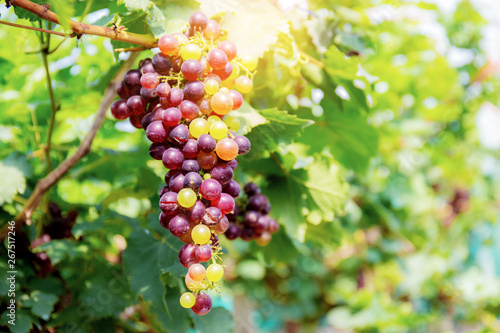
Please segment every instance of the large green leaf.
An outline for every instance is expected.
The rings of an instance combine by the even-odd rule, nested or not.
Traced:
[[[23,172],[14,166],[8,166],[0,162],[0,173],[3,179],[0,185],[0,205],[3,205],[5,203],[11,203],[14,197],[19,193],[24,193],[26,186],[26,180]]]
[[[61,25],[67,32],[71,32],[71,26],[69,22],[71,18],[75,13],[74,4],[74,0],[49,0],[50,5],[50,9],[56,13],[59,17],[59,21]]]
[[[223,308],[219,307],[214,307],[208,314],[203,316],[199,316],[195,314],[190,311],[190,315],[195,325],[196,332],[203,333],[229,333],[234,332],[235,328],[231,312]]]
[[[30,294],[31,311],[33,314],[47,321],[49,318],[53,310],[54,304],[58,301],[58,297],[56,295],[39,291],[35,291]]]

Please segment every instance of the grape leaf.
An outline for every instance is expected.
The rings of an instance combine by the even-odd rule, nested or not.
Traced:
[[[35,14],[29,11],[17,6],[14,6],[14,12],[17,16],[19,18],[28,20],[32,22],[36,22],[41,20],[41,18]],[[42,0],[32,0],[31,2],[41,5],[45,4],[48,1]]]
[[[119,3],[124,3],[128,10],[133,11],[146,11],[151,7],[153,3],[151,1],[147,0],[120,0]]]
[[[137,11],[121,16],[122,20],[120,24],[126,27],[128,32],[143,34],[146,32],[147,25],[146,24],[147,12],[139,12]],[[130,43],[123,42],[114,40],[111,41],[113,48],[119,48],[130,47]]]
[[[244,100],[242,106],[238,109],[231,112],[230,115],[236,118],[240,121],[240,128],[237,133],[239,135],[244,135],[248,133],[255,127],[259,125],[265,124],[267,121],[262,115],[249,104]]]
[[[325,8],[323,8],[316,11],[315,15],[311,15],[310,19],[304,22],[304,25],[319,53],[324,54],[322,53],[326,52],[335,34],[335,27],[337,23],[338,19],[332,11]]]
[[[31,307],[31,312],[35,315],[45,320],[48,320],[53,310],[54,304],[58,301],[58,297],[56,295],[39,291],[33,291],[30,296],[30,301],[32,302]]]
[[[2,182],[0,184],[0,205],[3,205],[5,203],[11,203],[14,197],[19,193],[24,193],[26,186],[26,179],[22,171],[18,168],[14,166],[9,166],[4,164],[0,161],[0,173],[3,178]]]
[[[148,23],[151,30],[156,37],[176,32],[181,32],[184,27],[188,25],[189,18],[191,14],[199,9],[199,5],[197,1],[193,0],[161,0],[154,3],[149,10],[149,14]]]
[[[66,31],[72,31],[69,21],[74,14],[75,14],[75,10],[73,6],[74,1],[58,0],[49,0],[50,10],[54,12],[59,16],[59,20],[60,24]]]
[[[227,333],[234,332],[235,328],[231,312],[221,307],[214,307],[208,314],[203,316],[199,316],[195,314],[190,311],[189,313],[195,325],[197,332],[210,333]]]

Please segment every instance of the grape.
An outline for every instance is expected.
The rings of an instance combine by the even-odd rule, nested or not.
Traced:
[[[188,272],[190,278],[196,281],[201,281],[205,278],[206,274],[206,270],[204,266],[198,263],[190,266]]]
[[[147,63],[140,67],[140,71],[141,75],[143,75],[147,73],[151,73],[156,74],[156,73],[153,66],[151,62]],[[142,80],[142,77],[141,78]]]
[[[160,208],[162,212],[169,216],[177,214],[180,210],[180,206],[177,201],[177,193],[173,192],[167,192],[161,197],[160,202]]]
[[[199,146],[197,141],[193,139],[189,139],[185,144],[182,151],[183,151],[184,156],[187,158],[196,158],[199,152]]]
[[[208,226],[213,226],[218,224],[222,218],[222,213],[220,209],[216,207],[209,207],[205,209],[205,213],[203,217],[203,223]]]
[[[237,49],[234,43],[228,40],[220,42],[217,46],[217,48],[222,50],[223,51],[224,51],[227,56],[228,60],[229,61],[233,60],[237,54]]]
[[[129,117],[131,123],[135,128],[142,129],[142,120],[145,114],[143,113],[139,115],[130,115],[130,119]]]
[[[267,215],[262,215],[258,218],[257,222],[254,227],[255,232],[261,233],[268,229],[270,225],[270,220],[271,218]]]
[[[132,89],[135,87],[140,86],[140,77],[141,75],[139,70],[129,70],[124,76],[123,82],[127,88]]]
[[[154,113],[152,112],[145,114],[141,121],[141,122],[142,127],[145,131],[149,125],[154,121]]]
[[[209,170],[215,166],[217,162],[217,156],[214,152],[208,153],[200,152],[198,155],[197,160],[201,168],[205,170]]]
[[[251,228],[246,226],[241,230],[240,235],[240,237],[244,240],[249,241],[253,239],[254,235],[254,230]]]
[[[181,265],[187,268],[193,264],[195,264],[199,262],[195,255],[196,247],[194,244],[186,244],[180,249],[179,254],[179,261]]]
[[[164,152],[170,147],[167,146],[163,143],[152,143],[149,148],[149,153],[152,158],[157,160],[161,160]]]
[[[263,232],[261,236],[257,238],[256,239],[256,243],[260,246],[265,246],[270,242],[272,237],[270,232]]]
[[[155,71],[160,75],[168,75],[173,65],[172,60],[169,56],[165,56],[160,53],[157,53],[157,54],[153,56],[152,63],[153,66]]]
[[[227,135],[228,130],[227,126],[224,122],[220,121],[214,121],[210,126],[209,131],[210,135],[216,140],[220,140],[226,137]]]
[[[237,78],[235,83],[236,87],[239,91],[243,93],[247,93],[251,91],[253,87],[253,83],[251,79],[246,76],[241,76]]]
[[[180,303],[182,307],[186,308],[190,308],[194,306],[196,302],[196,296],[193,295],[195,294],[188,292],[184,292],[186,293],[183,293],[180,299]]]
[[[182,48],[180,53],[181,57],[184,61],[191,59],[198,60],[201,56],[202,49],[197,45],[195,44],[187,44],[182,47]]]
[[[241,94],[238,91],[234,90],[229,90],[228,94],[230,95],[233,100],[233,110],[235,110],[240,108],[243,102],[243,98]],[[234,130],[237,131],[237,129]]]
[[[165,167],[169,169],[180,169],[184,160],[184,156],[181,151],[177,148],[168,148],[165,152],[162,157],[162,161]]]
[[[211,259],[212,255],[212,253],[210,245],[206,244],[198,247],[195,252],[196,258],[201,262],[207,262]]]
[[[147,102],[158,97],[156,89],[149,89],[142,87],[141,86],[140,92],[140,96],[142,97],[145,102]],[[144,113],[144,110],[143,111]]]
[[[181,89],[175,87],[170,90],[170,91],[167,98],[169,106],[177,106],[183,101],[184,97],[184,91]]]
[[[205,95],[204,84],[200,81],[190,81],[185,84],[184,89],[184,95],[185,99],[195,102],[196,102],[202,99]]]
[[[247,211],[244,217],[244,222],[247,226],[252,227],[256,225],[260,216],[261,215],[257,212],[252,210],[248,211]]]
[[[233,60],[231,63],[233,66],[233,70],[231,74],[228,79],[229,80],[234,80],[239,76],[240,72],[240,67],[238,63],[238,62]]]
[[[193,189],[194,190],[198,190],[201,185],[202,181],[202,179],[198,172],[188,172],[184,177],[184,187]]]
[[[226,184],[231,180],[233,179],[233,171],[230,166],[226,163],[221,162],[216,164],[210,172],[211,178],[217,180],[221,185],[225,185]]]
[[[158,46],[160,50],[161,53],[165,55],[175,55],[179,50],[179,43],[177,39],[174,36],[170,35],[165,35],[160,38],[158,42]]]
[[[244,56],[242,59],[242,65],[246,67],[249,71],[253,71],[257,68],[258,62],[258,60],[257,59],[250,56]]]
[[[192,121],[189,126],[189,130],[192,136],[196,138],[198,138],[202,135],[204,134],[208,134],[209,126],[206,120],[202,118],[197,118]]]
[[[269,225],[268,230],[269,232],[274,233],[279,229],[279,225],[277,221],[273,219],[270,219],[269,221]]]
[[[191,189],[187,188],[183,188],[185,189],[180,190],[178,194],[178,201],[181,206],[185,208],[189,208],[193,206],[196,203],[197,199],[196,193]]]
[[[239,155],[243,155],[248,153],[251,147],[251,144],[249,140],[244,136],[236,136],[233,140],[237,143],[238,149],[238,153]]]
[[[249,183],[244,186],[244,192],[250,197],[260,193],[260,189],[259,188],[256,184],[252,183]]]
[[[238,119],[232,116],[229,116],[224,119],[224,123],[227,125],[228,129],[234,131],[238,131],[241,125]]]
[[[210,239],[211,235],[210,229],[205,225],[201,224],[199,224],[193,228],[191,235],[194,242],[201,245],[208,243]]]
[[[169,181],[168,184],[169,189],[174,192],[178,192],[182,189],[184,188],[184,180],[185,176],[181,173],[179,173],[172,176]]]
[[[215,39],[219,36],[220,32],[220,29],[219,25],[215,20],[209,19],[206,27],[203,32],[204,37],[208,39]]]
[[[257,194],[251,197],[250,196],[247,206],[248,209],[258,211],[263,211],[268,203],[268,201],[267,197],[261,194]]]
[[[174,107],[170,107],[163,112],[161,121],[167,126],[171,127],[175,126],[179,123],[182,118],[182,114],[180,110],[178,108]]]
[[[184,161],[181,167],[181,170],[186,173],[193,172],[199,172],[201,169],[199,164],[197,160],[191,159],[187,160],[184,160]]]
[[[190,17],[189,22],[191,28],[196,31],[200,31],[204,30],[207,26],[208,21],[208,17],[203,13],[198,11],[198,12],[193,13]]]
[[[224,272],[223,267],[219,264],[211,264],[206,270],[206,275],[207,279],[213,282],[217,282],[223,278]]]
[[[182,124],[179,124],[174,127],[171,130],[169,135],[171,139],[175,142],[179,144],[182,144],[188,141],[189,137],[189,130],[186,126]]]
[[[210,106],[210,100],[208,99],[204,99],[199,102],[199,108],[201,113],[207,115],[211,114],[212,112],[212,110]]]
[[[168,134],[167,130],[164,125],[161,121],[153,121],[148,125],[146,130],[146,134],[149,140],[155,143],[157,143],[162,142],[166,140]]]
[[[205,179],[207,180],[203,180],[202,184],[200,187],[200,195],[207,200],[214,200],[218,199],[221,195],[222,189],[221,185],[217,180],[211,179]]]
[[[224,138],[218,142],[216,146],[216,150],[217,156],[221,159],[225,161],[229,161],[235,158],[238,154],[238,144],[232,139],[228,138]]]
[[[123,99],[127,99],[131,96],[131,92],[129,88],[128,89],[124,82],[125,81],[121,81],[117,84],[116,89],[117,93],[119,97]]]
[[[205,91],[207,94],[212,95],[218,92],[219,88],[219,83],[214,79],[210,79],[205,81]]]
[[[233,65],[229,62],[227,62],[225,66],[223,68],[219,69],[214,69],[212,72],[218,76],[219,76],[222,81],[224,81],[223,84],[224,84],[231,75],[233,71]]]
[[[182,214],[178,214],[171,219],[169,223],[169,229],[172,234],[178,237],[179,237],[187,233],[190,227],[190,224],[186,216]]]
[[[199,60],[202,65],[203,71],[202,69],[203,76],[204,76],[208,75],[211,69],[210,66],[206,57],[201,57],[200,60]]]
[[[233,240],[239,237],[240,232],[238,228],[235,224],[229,224],[229,226],[225,233],[226,237],[230,240]]]
[[[145,74],[141,76],[140,80],[141,86],[147,89],[152,89],[156,88],[159,83],[159,79],[156,73],[146,73]]]
[[[215,112],[220,115],[224,115],[228,113],[232,110],[233,106],[233,101],[231,97],[228,93],[221,92],[217,92],[211,99],[211,107],[214,111]]]
[[[235,202],[233,198],[233,197],[226,193],[221,193],[221,194],[220,198],[212,201],[211,203],[212,207],[210,208],[216,207],[220,210],[222,214],[228,214],[232,212],[235,206]]]
[[[180,173],[183,173],[179,170],[169,170],[165,175],[165,183],[168,185],[169,182],[172,177]]]
[[[157,93],[159,97],[167,97],[171,89],[170,85],[168,83],[164,82],[161,83],[160,82],[156,88]]]
[[[185,100],[180,103],[179,108],[182,114],[182,117],[186,119],[191,120],[195,119],[199,114],[199,108],[196,104],[189,100]]]
[[[187,36],[181,33],[175,33],[171,35],[174,37],[175,37],[179,44],[184,44],[189,42],[189,40]]]
[[[210,311],[212,307],[212,302],[210,296],[206,295],[203,291],[196,297],[196,301],[195,304],[191,309],[195,314],[200,315],[205,315],[210,312]]]
[[[122,100],[117,100],[112,103],[110,108],[113,115],[116,119],[118,119],[122,120],[128,118],[131,114],[129,109],[128,108],[127,103],[125,100],[121,99]]]
[[[236,159],[232,159],[234,160],[231,160],[227,162],[230,167],[234,170],[236,170],[236,169],[238,165],[238,163]]]
[[[215,230],[214,230],[216,234],[221,234],[225,233],[229,226],[229,222],[227,217],[224,214],[222,218],[220,221],[216,226]]]
[[[207,134],[202,134],[198,139],[199,150],[205,153],[210,153],[215,149],[216,145],[216,141],[211,135]]]
[[[205,213],[205,206],[201,201],[197,201],[192,207],[186,210],[186,214],[188,218],[191,222],[201,222]]]
[[[228,62],[228,58],[226,54],[223,50],[219,49],[216,48],[209,51],[207,57],[208,61],[210,65],[213,69],[218,70],[223,69]]]
[[[203,68],[202,64],[198,61],[193,59],[189,59],[185,61],[184,61],[181,66],[181,71],[184,76],[187,80],[196,80],[202,77],[203,75]]]
[[[223,191],[228,194],[234,198],[235,198],[239,197],[241,190],[240,186],[237,181],[233,180],[231,180],[223,187]]]
[[[220,85],[222,81],[220,77],[218,75],[212,74],[210,74],[206,76],[205,81],[206,82],[211,79],[216,80],[218,83]]]
[[[166,213],[161,212],[159,216],[159,219],[160,225],[164,228],[168,230],[168,225],[171,218],[171,216],[164,214]]]

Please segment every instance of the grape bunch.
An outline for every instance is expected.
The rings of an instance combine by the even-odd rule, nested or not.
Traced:
[[[149,149],[152,159],[161,160],[168,171],[165,176],[165,186],[160,189],[160,224],[186,244],[179,251],[179,261],[188,271],[185,278],[186,286],[191,292],[184,293],[180,299],[181,305],[199,315],[207,314],[211,308],[212,301],[205,291],[217,288],[224,274],[220,256],[221,252],[217,235],[223,234],[229,226],[228,215],[235,210],[235,200],[240,194],[240,185],[233,178],[233,172],[237,166],[236,156],[247,154],[251,147],[250,141],[245,137],[234,134],[241,126],[235,117],[227,116],[230,111],[238,109],[243,103],[242,94],[252,91],[252,76],[258,62],[249,58],[238,58],[236,47],[231,41],[225,40],[218,23],[199,11],[190,16],[189,25],[185,32],[162,36],[158,42],[159,52],[150,59],[141,60],[138,69],[128,71],[116,88],[119,98],[111,106],[111,111],[116,119],[129,119],[133,126],[145,129],[147,138],[152,142]]]
[[[229,225],[225,233],[226,238],[233,241],[239,237],[246,241],[255,240],[258,245],[265,246],[270,242],[273,234],[279,229],[279,223],[268,215],[271,209],[270,203],[267,197],[261,193],[260,188],[253,183],[249,183],[244,186],[244,191],[248,198],[246,204],[237,205],[232,214],[228,214]]]

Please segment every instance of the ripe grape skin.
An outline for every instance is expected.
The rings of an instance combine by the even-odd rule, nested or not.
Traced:
[[[230,240],[233,240],[239,237],[240,233],[240,231],[238,227],[234,224],[230,223],[228,228],[225,233],[226,237]]]
[[[232,212],[235,206],[235,202],[233,198],[233,197],[226,193],[221,193],[221,194],[220,198],[212,201],[211,203],[212,207],[216,207],[220,210],[222,214],[228,214]]]
[[[227,62],[223,68],[219,69],[215,69],[211,72],[216,75],[219,76],[222,81],[227,80],[231,75],[233,71],[233,67],[232,63],[228,62]]]
[[[250,197],[260,193],[260,189],[256,184],[252,183],[249,183],[244,186],[244,190],[245,194]]]
[[[172,59],[168,56],[164,56],[160,53],[158,53],[153,56],[152,63],[153,66],[155,71],[160,75],[168,75],[173,66]]]
[[[162,143],[152,143],[149,148],[149,153],[152,158],[157,160],[161,160],[162,158],[163,153],[169,148],[166,144]]]
[[[173,192],[167,192],[161,197],[159,206],[160,206],[161,211],[167,215],[171,216],[177,214],[180,210],[180,206],[177,201],[177,193]]]
[[[219,198],[221,194],[222,190],[221,184],[217,181],[213,179],[206,179],[205,181],[204,179],[200,188],[200,192],[203,198],[204,198],[211,201],[211,200],[215,200]]]
[[[244,240],[249,241],[253,239],[254,235],[254,231],[252,228],[248,227],[244,227],[241,231],[240,233],[240,237]]]
[[[138,86],[140,86],[140,77],[141,75],[139,70],[129,70],[125,75],[123,81],[126,87],[130,89],[132,89]]]
[[[166,215],[165,213],[161,212],[159,216],[159,221],[161,226],[166,229],[169,230],[168,226],[170,219],[171,221],[172,216]]]
[[[181,170],[186,173],[191,172],[199,172],[201,169],[199,164],[197,160],[191,159],[187,160],[184,160],[184,161],[181,167]]]
[[[197,157],[197,160],[201,168],[205,170],[209,170],[213,168],[216,165],[217,161],[217,156],[214,152],[208,153],[200,152]]]
[[[212,112],[212,110],[210,106],[210,100],[208,99],[204,99],[199,102],[199,108],[201,113],[207,115],[211,114]]]
[[[177,148],[168,148],[165,152],[162,157],[163,164],[164,164],[166,168],[171,169],[179,169],[182,165],[183,160],[184,162],[184,156],[181,151]]]
[[[270,225],[270,222],[271,218],[267,215],[261,215],[258,219],[256,225],[255,223],[254,229],[256,233],[262,233],[268,229]]]
[[[261,194],[257,194],[249,198],[247,206],[247,209],[252,210],[259,211],[263,211],[269,202],[266,196]]]
[[[170,91],[167,98],[168,104],[168,105],[173,107],[177,106],[183,101],[184,97],[184,92],[182,89],[174,87]]]
[[[226,54],[223,50],[219,49],[216,48],[209,51],[207,57],[209,63],[211,67],[215,70],[220,70],[224,68],[228,62],[228,58]]]
[[[191,59],[187,59],[189,60],[184,61],[181,66],[181,71],[185,78],[188,80],[192,81],[197,80],[203,76],[203,65],[197,60]]]
[[[244,155],[248,153],[251,147],[251,144],[249,140],[244,136],[235,136],[233,140],[237,143],[238,147],[238,154],[240,155]]]
[[[196,31],[200,31],[204,30],[207,26],[208,22],[208,17],[203,13],[198,11],[193,13],[190,17],[189,22],[191,28]]]
[[[139,115],[130,115],[130,117],[129,118],[131,123],[134,127],[138,129],[142,129],[142,120],[145,114],[146,113],[143,113]]]
[[[233,106],[233,101],[231,97],[228,93],[220,92],[220,91],[214,95],[211,99],[211,107],[214,111],[216,113],[220,115],[224,115],[228,113],[232,110]]]
[[[248,210],[250,211],[247,211],[244,217],[244,222],[247,226],[252,227],[254,227],[257,223],[258,220],[260,216],[261,215],[257,212],[252,210]]]
[[[121,99],[128,99],[131,95],[131,91],[125,84],[123,80],[119,82],[116,87],[116,91],[118,95]]]
[[[189,267],[188,272],[190,278],[196,281],[199,281],[203,280],[206,274],[206,270],[204,266],[200,264],[194,264]]]
[[[179,108],[180,112],[182,113],[182,117],[186,119],[192,120],[196,118],[199,114],[200,111],[198,105],[193,102],[189,100],[185,100],[180,103]]]
[[[185,144],[183,148],[183,153],[186,158],[196,158],[199,152],[199,146],[197,141],[193,139],[189,139]]]
[[[274,219],[270,219],[269,222],[268,231],[272,233],[274,233],[279,229],[279,225],[277,221]]]
[[[228,138],[224,138],[218,142],[216,146],[216,150],[217,156],[221,159],[225,161],[229,161],[235,158],[238,154],[238,144],[232,139]]]
[[[209,207],[205,209],[205,213],[203,217],[203,223],[208,226],[214,226],[218,224],[222,218],[222,213],[220,209],[216,207]]]
[[[205,153],[209,153],[211,152],[215,149],[217,141],[210,135],[208,134],[202,134],[198,139],[199,150]]]
[[[158,42],[158,46],[160,50],[161,53],[165,55],[172,55],[177,53],[179,49],[179,43],[177,39],[174,36],[170,35],[165,35],[160,38]]]
[[[215,39],[219,36],[220,32],[220,27],[218,23],[214,20],[213,19],[209,19],[206,27],[203,32],[204,37],[208,39]]]
[[[140,80],[141,86],[147,89],[151,89],[156,88],[159,83],[159,79],[157,74],[155,73],[145,73],[141,76]]]
[[[190,265],[194,264],[199,262],[195,255],[196,247],[194,244],[188,243],[190,244],[186,244],[180,249],[179,254],[179,261],[184,268],[189,268]]]
[[[159,197],[161,198],[163,195],[164,194],[168,192],[169,190],[169,189],[168,185],[164,185],[166,186],[161,187],[158,192]]]
[[[171,219],[169,223],[169,229],[173,235],[179,237],[187,233],[190,228],[190,224],[186,216],[182,214],[178,214]]]
[[[175,126],[179,123],[182,118],[182,114],[180,110],[178,108],[174,107],[170,107],[163,112],[162,117],[162,121],[166,126],[170,126],[171,127]]]
[[[181,170],[169,170],[165,175],[165,182],[168,186],[168,184],[171,178],[177,174],[182,173]]]
[[[223,234],[227,230],[229,226],[229,222],[227,217],[224,214],[222,218],[220,221],[216,226],[215,230],[214,230],[216,234]]]
[[[201,315],[205,315],[210,312],[210,311],[212,307],[212,302],[210,296],[206,295],[203,291],[196,298],[196,300],[195,305],[191,308],[194,313],[201,316]]]
[[[148,112],[150,113],[146,113],[142,119],[141,123],[144,130],[146,130],[149,125],[154,121],[154,112]]]
[[[166,82],[162,82],[161,84],[160,82],[156,88],[157,93],[159,97],[167,97],[171,89],[170,85]]]
[[[234,160],[231,160],[227,162],[229,166],[234,170],[232,171],[236,170],[236,169],[238,165],[238,163],[236,159],[232,159]]]
[[[177,174],[176,174],[170,178],[168,185],[170,190],[177,193],[182,189],[184,188],[184,180],[185,176],[181,173]]]
[[[205,206],[201,201],[197,201],[193,206],[186,210],[186,214],[188,218],[191,222],[201,222],[205,213]]]
[[[196,102],[200,100],[205,96],[205,92],[204,85],[201,81],[190,81],[185,84],[184,89],[184,98],[193,102]]]
[[[128,118],[131,114],[129,109],[125,100],[121,99],[122,100],[117,100],[113,102],[110,108],[111,108],[111,112],[116,119],[118,119],[122,120]]]
[[[184,187],[193,189],[194,190],[198,190],[201,185],[202,181],[202,179],[198,172],[188,172],[184,177]]]
[[[243,99],[242,94],[235,90],[229,90],[228,94],[230,95],[233,100],[233,110],[235,110],[240,108],[243,102]]]
[[[206,244],[198,247],[197,248],[195,252],[196,258],[201,262],[207,262],[211,259],[212,255],[212,251],[210,245]]]
[[[237,49],[234,43],[228,40],[220,42],[217,46],[217,48],[222,50],[223,51],[224,51],[227,56],[228,60],[229,61],[233,60],[237,54]]]
[[[140,95],[146,103],[153,99],[157,98],[158,97],[156,89],[149,89],[142,87],[141,87],[140,91]],[[144,110],[143,111],[144,113]]]
[[[165,141],[167,137],[168,133],[167,130],[164,125],[161,121],[152,121],[148,126],[146,130],[146,134],[149,140],[155,143],[159,143]]]
[[[226,184],[231,180],[233,179],[233,171],[230,166],[226,163],[222,162],[218,162],[213,168],[210,173],[212,179],[214,179],[218,181],[221,185],[225,185]]]
[[[170,139],[179,144],[182,144],[187,142],[189,138],[189,129],[183,124],[178,124],[170,130],[170,135],[169,133]]]
[[[230,180],[223,188],[223,191],[228,194],[235,198],[239,197],[241,190],[241,188],[238,182],[234,180]]]

